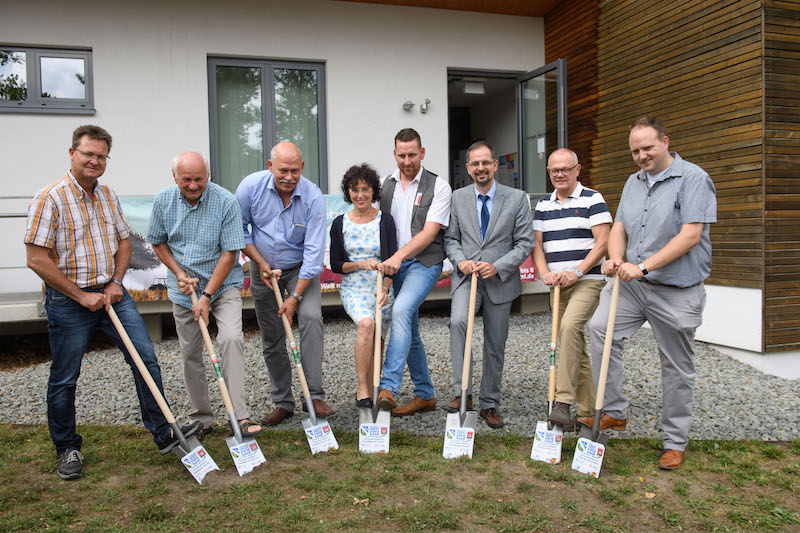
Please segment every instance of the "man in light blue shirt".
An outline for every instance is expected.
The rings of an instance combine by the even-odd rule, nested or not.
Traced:
[[[236,198],[241,209],[244,231],[245,253],[251,260],[251,289],[262,338],[263,355],[272,381],[271,395],[276,408],[261,421],[269,425],[274,425],[293,415],[295,403],[291,389],[292,369],[285,345],[285,335],[280,316],[285,314],[290,322],[297,311],[300,333],[301,358],[316,414],[322,417],[330,416],[334,411],[325,404],[322,382],[322,327],[320,274],[323,269],[326,221],[325,201],[319,188],[301,174],[304,166],[300,150],[291,142],[280,142],[271,150],[267,170],[254,173],[244,178],[237,189]],[[281,292],[288,291],[290,295],[279,310],[271,286],[272,267],[283,271],[277,281]]]
[[[241,292],[243,273],[237,262],[239,252],[244,246],[239,208],[232,194],[217,184],[209,183],[208,163],[202,155],[194,152],[186,152],[175,157],[172,162],[172,171],[175,183],[155,195],[147,236],[159,258],[168,268],[168,295],[173,304],[173,314],[180,343],[185,386],[193,410],[189,417],[202,423],[201,438],[213,428],[214,416],[208,393],[208,382],[204,360],[202,334],[196,320],[209,321],[209,311],[213,312],[218,328],[218,339],[223,376],[228,386],[235,413],[243,435],[256,435],[263,428],[250,420],[245,391]],[[197,305],[193,307],[190,293],[201,290]]]

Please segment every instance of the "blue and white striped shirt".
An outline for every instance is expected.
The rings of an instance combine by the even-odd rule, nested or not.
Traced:
[[[586,257],[596,243],[591,228],[596,225],[613,222],[607,205],[599,192],[583,187],[579,181],[576,188],[563,203],[559,202],[556,192],[544,197],[536,204],[533,225],[534,231],[542,232],[545,260],[550,271],[557,273],[576,268]],[[582,279],[605,279],[599,270],[605,258],[601,258],[596,265],[587,271]]]
[[[163,189],[155,196],[146,239],[153,244],[167,243],[176,261],[187,274],[200,279],[199,290],[204,290],[223,251],[237,251],[245,247],[240,211],[237,202],[231,193],[215,183],[208,183],[205,191],[194,207],[186,201],[176,184]],[[191,308],[191,298],[179,291],[175,274],[169,270],[167,279],[168,295],[172,302],[186,308]],[[243,271],[236,263],[221,286],[214,294],[213,300],[231,288],[241,288],[243,283]]]

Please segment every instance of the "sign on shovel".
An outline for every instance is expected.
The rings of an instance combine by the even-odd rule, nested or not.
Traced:
[[[302,421],[306,437],[310,447],[312,454],[323,452],[333,449],[338,449],[338,444],[331,428],[327,420],[314,417]],[[311,401],[310,397],[306,395],[306,400],[309,404]],[[311,406],[309,413],[313,413]]]
[[[443,457],[448,459],[466,456],[472,458],[474,446],[475,429],[471,427],[448,426],[446,428],[443,451]],[[456,417],[459,414],[455,413]]]
[[[205,476],[210,472],[215,470],[219,472],[219,468],[215,462],[202,445],[200,445],[180,459],[180,460],[197,482],[201,485]]]
[[[596,442],[581,436],[578,441],[572,463],[572,469],[591,476],[597,478],[600,472],[605,454],[605,445],[600,442]]]

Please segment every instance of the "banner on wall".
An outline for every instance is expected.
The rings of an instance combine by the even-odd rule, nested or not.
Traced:
[[[133,231],[130,239],[133,251],[130,265],[124,279],[124,285],[135,301],[155,301],[168,300],[167,291],[167,267],[159,260],[150,244],[145,241],[153,199],[149,196],[120,196],[123,212]],[[338,292],[342,277],[330,270],[330,227],[336,217],[351,210],[352,206],[346,203],[341,195],[336,195],[324,195],[327,209],[326,247],[324,259],[324,269],[320,276],[322,293]],[[244,272],[245,280],[241,293],[243,297],[250,297],[249,260],[241,253],[239,263]],[[522,282],[535,281],[536,275],[532,260],[529,256],[520,268]],[[450,277],[453,267],[449,260],[445,259],[442,275],[436,285],[438,287],[450,287]]]

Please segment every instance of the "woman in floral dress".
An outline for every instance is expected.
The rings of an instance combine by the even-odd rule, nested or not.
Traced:
[[[342,184],[345,202],[353,204],[353,210],[338,217],[333,221],[330,232],[330,262],[332,271],[342,274],[340,294],[345,310],[357,325],[357,334],[354,352],[358,384],[355,403],[359,407],[373,407],[370,395],[374,345],[376,297],[380,298],[383,319],[382,330],[385,337],[391,305],[394,299],[391,277],[385,275],[380,296],[375,294],[378,265],[397,251],[396,231],[394,222],[390,214],[381,212],[372,205],[379,200],[380,182],[376,171],[366,164],[353,166],[345,173]]]

